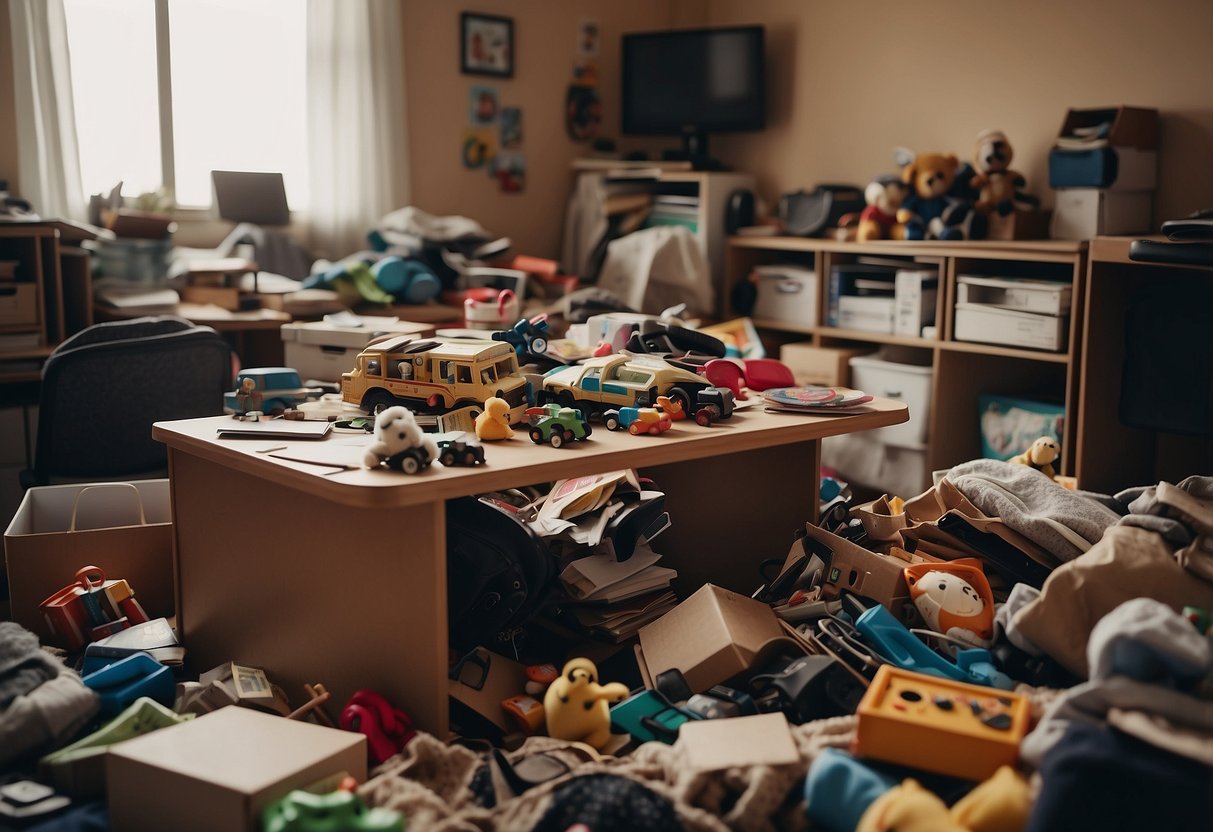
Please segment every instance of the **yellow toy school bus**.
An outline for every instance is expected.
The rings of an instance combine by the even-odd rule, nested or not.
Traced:
[[[341,385],[342,399],[372,412],[379,406],[403,405],[421,412],[443,412],[473,404],[481,407],[488,398],[496,396],[509,403],[511,423],[521,422],[530,397],[528,383],[519,372],[516,351],[505,342],[472,340],[462,341],[417,340],[409,336],[389,336],[369,344],[357,357],[353,370],[342,374]]]

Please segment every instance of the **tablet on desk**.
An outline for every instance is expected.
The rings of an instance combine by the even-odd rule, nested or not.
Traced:
[[[219,426],[217,433],[220,438],[265,438],[288,439],[323,439],[331,432],[332,423],[327,421],[303,420],[291,420],[275,417],[257,421],[232,419],[230,425]]]

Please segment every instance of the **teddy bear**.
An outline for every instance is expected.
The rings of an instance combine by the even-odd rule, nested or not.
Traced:
[[[601,685],[597,682],[598,672],[595,664],[587,658],[573,658],[565,664],[559,677],[549,687],[544,699],[544,712],[549,736],[559,739],[583,742],[600,750],[611,740],[609,702],[621,701],[631,693],[627,686],[617,682]]]
[[[888,239],[896,240],[905,239],[905,228],[897,219],[898,209],[902,206],[908,191],[908,185],[895,175],[881,175],[870,182],[863,193],[867,204],[859,216],[856,240],[861,241]]]
[[[959,163],[955,154],[925,153],[921,154],[899,154],[905,162],[901,174],[902,181],[909,186],[909,192],[897,214],[897,220],[905,225],[905,240],[939,239],[944,240],[979,239],[984,237],[985,218],[970,209],[968,202],[953,195]]]
[[[973,155],[974,173],[969,180],[969,187],[979,194],[973,208],[984,214],[996,213],[1000,216],[1006,216],[1013,211],[1019,188],[1026,184],[1024,177],[1019,173],[1010,169],[1010,164],[1013,157],[1013,149],[1003,132],[998,130],[985,130],[977,138]]]
[[[413,473],[429,465],[438,455],[438,448],[433,438],[423,432],[412,411],[402,406],[392,406],[383,410],[375,417],[374,440],[364,451],[363,466],[373,469],[384,463],[393,468],[399,468],[407,473]]]
[[[1052,464],[1060,455],[1060,447],[1056,440],[1048,436],[1043,436],[1036,439],[1026,451],[1011,457],[1008,461],[1010,463],[1027,465],[1041,472],[1052,479],[1056,479],[1056,472]]]
[[[475,430],[478,440],[489,441],[513,438],[513,431],[510,424],[509,414],[510,408],[507,401],[499,397],[489,397],[484,404],[484,411],[475,418]]]

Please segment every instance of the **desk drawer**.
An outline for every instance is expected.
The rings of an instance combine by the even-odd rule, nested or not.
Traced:
[[[37,325],[39,321],[37,298],[38,284],[21,282],[0,282],[0,326],[11,327],[9,326]]]

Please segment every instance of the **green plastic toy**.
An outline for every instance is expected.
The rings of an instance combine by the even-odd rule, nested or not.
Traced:
[[[342,790],[320,795],[302,790],[295,790],[267,807],[262,814],[262,832],[405,832],[404,817],[398,811],[382,808],[368,808],[356,794]]]

